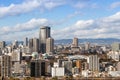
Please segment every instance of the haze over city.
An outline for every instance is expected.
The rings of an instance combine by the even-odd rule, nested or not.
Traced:
[[[39,36],[39,32],[40,26],[50,26],[52,31],[52,37],[55,39],[72,39],[73,37],[84,38],[118,38],[120,37],[119,33],[120,35],[120,22],[119,24],[120,18],[120,1],[118,0],[0,0],[0,36],[1,36],[0,40],[23,40],[26,36],[31,38],[33,37],[37,37]]]

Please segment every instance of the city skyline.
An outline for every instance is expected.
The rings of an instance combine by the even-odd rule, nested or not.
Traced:
[[[32,38],[30,37],[35,37],[39,38],[39,31],[40,27],[44,26],[48,26],[51,27],[51,34],[54,39],[67,39],[75,37],[82,38],[119,38],[120,36],[119,37],[120,31],[119,33],[120,26],[119,20],[120,22],[120,1],[118,0],[111,0],[107,1],[103,0],[98,1],[94,0],[79,0],[75,1],[71,0],[45,0],[0,0],[0,36],[1,36],[0,40],[24,40],[26,36],[27,37]]]

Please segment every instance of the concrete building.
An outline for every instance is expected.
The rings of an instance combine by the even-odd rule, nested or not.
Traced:
[[[29,47],[31,51],[29,52],[38,52],[39,50],[39,39],[35,38],[31,38],[30,40],[29,38]]]
[[[85,45],[85,50],[89,50],[90,48],[90,43],[88,41]]]
[[[27,37],[26,36],[24,43],[25,46],[28,46],[28,42],[29,42]]]
[[[33,38],[33,52],[39,52],[39,39],[35,38]]]
[[[112,50],[115,51],[120,51],[120,43],[116,42],[115,42],[110,46],[112,46]]]
[[[120,63],[119,61],[116,65],[117,72],[118,71],[120,71]]]
[[[75,67],[73,68],[72,69],[72,74],[79,74],[79,68]]]
[[[51,37],[50,34],[50,27],[46,26],[44,26],[40,28],[39,38],[40,44],[40,49],[42,53],[46,53],[46,39],[50,37]]]
[[[1,71],[1,76],[8,77],[12,76],[11,75],[11,68],[12,64],[11,60],[11,56],[6,55],[2,55],[0,58]]]
[[[63,61],[62,63],[62,67],[66,68],[65,69],[65,74],[70,75],[72,74],[72,61]]]
[[[78,47],[78,38],[74,38],[73,41],[72,45],[73,43],[73,47]]]
[[[94,71],[99,71],[99,59],[97,55],[90,55],[89,58],[88,62],[89,64],[89,70]]]
[[[28,45],[30,49],[30,52],[33,52],[33,38],[29,39],[29,44]]]
[[[14,50],[11,54],[11,58],[13,59],[10,59],[14,62],[20,62],[21,64],[22,58],[22,53],[21,49],[18,49]]]
[[[51,38],[47,38],[46,43],[46,53],[53,53],[54,49],[54,39],[50,37]]]
[[[5,41],[1,41],[0,43],[0,47],[1,49],[5,48]]]
[[[52,67],[52,77],[56,77],[55,76],[59,77],[64,76],[65,73],[64,68],[65,67]]]
[[[45,76],[45,72],[46,74],[45,69],[45,61],[41,60],[32,60],[30,63],[30,76],[32,77],[36,77]]]

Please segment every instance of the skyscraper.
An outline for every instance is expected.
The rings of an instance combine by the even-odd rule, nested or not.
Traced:
[[[46,51],[46,39],[50,37],[50,27],[46,26],[44,26],[40,28],[39,38],[40,42],[40,49],[42,53],[45,53]]]
[[[35,38],[33,38],[33,52],[38,52],[39,50],[39,39]]]
[[[74,38],[73,41],[73,47],[78,47],[78,38]]]
[[[24,44],[26,46],[28,46],[28,38],[26,36]]]
[[[29,47],[31,52],[38,52],[39,50],[39,39],[35,38],[31,38],[30,40],[29,38]]]
[[[47,38],[46,43],[46,52],[49,53],[53,52],[54,48],[54,39],[50,37],[51,38]]]

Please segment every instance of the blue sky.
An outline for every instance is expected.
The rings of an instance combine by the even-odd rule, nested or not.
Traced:
[[[67,39],[75,37],[82,38],[120,38],[120,0],[0,0],[0,40],[6,40],[4,41],[13,40],[24,40],[25,37],[29,37],[30,38],[39,36],[39,28],[42,26],[47,26],[47,25],[51,27],[51,34],[53,38],[58,39]]]

